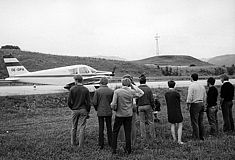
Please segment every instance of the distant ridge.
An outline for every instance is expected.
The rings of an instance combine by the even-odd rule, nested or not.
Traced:
[[[101,58],[109,60],[113,60],[126,61],[126,59],[116,56],[107,56],[97,55],[99,56],[94,56],[94,58]]]
[[[219,66],[224,66],[222,65],[228,66],[232,66],[230,65],[235,64],[235,54],[226,54],[228,55],[217,56],[212,58],[208,60],[209,63]]]
[[[163,56],[158,56],[150,57],[145,59],[133,61],[132,62],[144,64],[153,64],[161,66],[169,65],[176,66],[188,66],[192,65],[199,66],[208,66],[212,65],[212,64],[205,62],[202,61],[193,57],[184,55],[161,55]]]

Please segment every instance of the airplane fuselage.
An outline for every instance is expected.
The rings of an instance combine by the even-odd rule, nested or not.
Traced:
[[[64,85],[69,84],[74,82],[73,78],[75,74],[79,74],[83,76],[84,82],[85,84],[96,83],[99,81],[101,77],[105,76],[109,77],[112,73],[110,72],[102,71],[98,71],[88,66],[84,65],[74,65],[72,66],[61,67],[57,68],[44,70],[32,72],[30,72],[18,75],[12,76],[8,78],[5,79],[8,80],[27,83],[43,84],[58,85]]]

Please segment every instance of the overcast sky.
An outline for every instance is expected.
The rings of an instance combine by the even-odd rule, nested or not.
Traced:
[[[141,59],[156,55],[156,42],[154,37],[157,32],[160,36],[159,43],[160,51],[160,55],[178,55],[189,55],[198,58],[204,58],[227,54],[235,54],[235,0],[0,0],[0,46],[10,44],[19,46],[22,50],[45,53],[63,55],[90,56],[104,55],[105,56],[118,56],[127,59]]]

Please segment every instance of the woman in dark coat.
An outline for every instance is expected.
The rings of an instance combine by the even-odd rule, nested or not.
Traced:
[[[168,81],[169,91],[165,93],[165,97],[167,106],[168,122],[171,123],[171,133],[174,141],[176,141],[175,128],[177,124],[178,126],[178,142],[179,144],[183,144],[183,142],[181,140],[182,133],[182,129],[183,125],[182,126],[183,118],[181,111],[180,100],[180,94],[174,89],[175,85],[175,82],[171,80],[172,81]]]

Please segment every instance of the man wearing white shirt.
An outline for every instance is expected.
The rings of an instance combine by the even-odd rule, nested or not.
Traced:
[[[189,108],[190,112],[191,123],[193,131],[192,135],[193,139],[198,140],[204,140],[204,133],[203,118],[205,109],[206,97],[206,92],[205,87],[200,84],[197,82],[198,78],[198,74],[195,73],[191,75],[191,79],[192,83],[189,87],[188,90],[188,94],[186,104],[187,102],[187,107]]]

